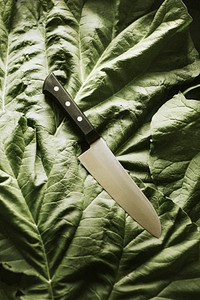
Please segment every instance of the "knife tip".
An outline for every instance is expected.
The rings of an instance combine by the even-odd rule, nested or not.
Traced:
[[[161,229],[155,233],[154,235],[158,240],[161,236],[161,232],[162,233]]]
[[[150,233],[154,236],[159,239],[161,237],[162,231],[160,220],[158,218],[158,223],[157,224],[154,228]]]

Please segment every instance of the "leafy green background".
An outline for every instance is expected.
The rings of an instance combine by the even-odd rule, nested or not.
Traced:
[[[200,191],[200,144],[199,140],[200,126],[200,82],[199,37],[199,1],[168,0],[164,1],[148,0],[143,1],[135,0],[0,0],[0,223],[0,300],[54,300],[98,300],[126,300],[168,299],[181,300],[199,300],[200,290],[199,237]],[[162,225],[162,236],[157,240],[135,223],[96,182],[80,164],[77,158],[81,151],[81,140],[73,126],[56,105],[42,95],[42,86],[45,78],[51,71],[55,73],[118,158],[150,200],[158,212]]]

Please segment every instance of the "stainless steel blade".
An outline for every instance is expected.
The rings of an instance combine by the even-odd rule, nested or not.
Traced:
[[[136,221],[144,228],[149,232],[156,237],[160,237],[161,233],[161,228],[160,221],[155,210],[152,205],[143,193],[136,184],[131,178],[123,167],[118,161],[106,144],[104,140],[101,138],[91,144],[89,149],[79,156],[79,160],[88,171],[121,207]]]

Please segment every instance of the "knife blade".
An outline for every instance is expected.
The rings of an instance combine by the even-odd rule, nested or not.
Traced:
[[[161,234],[161,226],[159,218],[154,208],[151,203],[122,166],[109,148],[104,140],[99,135],[85,115],[79,108],[75,102],[61,84],[53,73],[50,73],[44,81],[43,89],[43,93],[47,96],[58,102],[67,114],[75,123],[83,135],[89,146],[90,147],[78,157],[81,163],[87,170],[106,191],[134,220],[155,237],[159,238]]]

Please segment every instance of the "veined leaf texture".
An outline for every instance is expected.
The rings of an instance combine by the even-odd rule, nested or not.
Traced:
[[[194,45],[189,30],[193,21],[184,3],[180,0],[147,0],[143,1],[135,0],[0,0],[0,300],[162,300],[199,300],[200,290],[199,239],[199,211],[200,184],[199,167],[200,163],[199,82],[200,65],[199,54]],[[42,94],[43,81],[50,72],[54,72],[105,140],[114,153],[138,184],[158,211],[162,225],[162,235],[160,239],[154,238],[131,219],[86,171],[77,160],[81,152],[81,138],[56,104]]]

